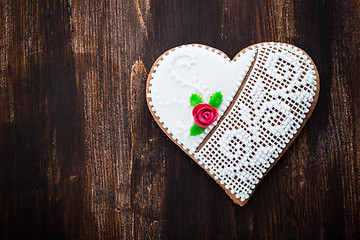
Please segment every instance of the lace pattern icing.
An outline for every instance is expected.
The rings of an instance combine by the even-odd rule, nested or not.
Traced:
[[[306,55],[295,47],[284,44],[272,44],[257,45],[257,55],[255,64],[242,90],[231,109],[209,139],[194,156],[198,161],[224,187],[242,201],[248,199],[258,182],[297,132],[306,116],[314,99],[317,84],[314,67]]]

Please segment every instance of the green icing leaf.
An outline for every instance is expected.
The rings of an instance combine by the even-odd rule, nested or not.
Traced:
[[[223,96],[221,92],[215,92],[210,98],[209,105],[210,105],[215,108],[218,108],[222,102],[223,100]]]
[[[204,132],[204,129],[206,128],[198,126],[196,123],[194,123],[190,130],[190,134],[191,136],[195,136],[199,135]]]
[[[200,95],[196,94],[192,94],[190,97],[190,102],[191,106],[195,107],[196,105],[203,102],[203,101]]]

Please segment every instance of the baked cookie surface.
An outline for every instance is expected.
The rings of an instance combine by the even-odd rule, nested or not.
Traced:
[[[169,137],[174,142],[194,160],[221,186],[234,202],[242,206],[246,204],[261,180],[283,154],[297,136],[312,112],[316,104],[319,92],[319,76],[314,63],[304,51],[292,45],[280,43],[260,43],[246,48],[237,54],[232,60],[219,50],[200,44],[185,45],[171,49],[159,57],[154,64],[149,74],[147,82],[147,100],[149,108],[156,122]],[[191,130],[194,125],[200,131],[195,132]],[[193,110],[204,114],[199,116]]]

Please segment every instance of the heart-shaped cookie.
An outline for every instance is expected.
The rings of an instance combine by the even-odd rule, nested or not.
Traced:
[[[319,75],[311,58],[303,51],[292,45],[280,43],[260,43],[249,47],[239,52],[232,61],[222,51],[200,44],[185,45],[168,50],[156,60],[150,71],[147,82],[147,100],[149,108],[155,120],[168,137],[174,142],[194,160],[221,186],[234,202],[242,206],[246,203],[259,183],[293,142],[316,106],[319,90]]]

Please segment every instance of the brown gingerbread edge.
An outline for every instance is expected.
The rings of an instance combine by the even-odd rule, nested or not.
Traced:
[[[186,46],[192,45],[193,46],[197,45],[201,47],[203,46],[207,49],[209,49],[223,56],[227,59],[230,59],[225,53],[219,50],[212,47],[201,44],[188,44],[173,48],[167,51],[157,58],[150,70],[147,80],[146,88],[146,96],[147,104],[152,115],[155,120],[159,126],[168,137],[176,144],[189,156],[203,169],[207,172],[210,177],[214,180],[223,188],[226,193],[233,201],[235,203],[243,207],[249,200],[261,182],[270,170],[274,167],[277,162],[283,155],[288,149],[294,141],[298,136],[305,125],[307,121],[310,117],[317,103],[320,89],[320,81],[318,72],[316,66],[310,56],[306,52],[299,48],[293,45],[285,43],[279,43],[263,42],[261,43],[254,44],[242,50],[237,54],[234,57],[231,61],[233,61],[248,49],[257,48],[258,45],[271,44],[277,44],[286,45],[296,49],[304,53],[309,59],[314,67],[315,74],[316,78],[316,90],[314,98],[310,108],[302,124],[296,133],[283,150],[270,166],[256,185],[249,197],[244,201],[242,201],[233,194],[232,194],[230,190],[221,185],[219,179],[216,180],[212,174],[200,164],[193,154],[190,154],[189,151],[184,149],[183,146],[173,139],[172,134],[167,132],[167,128],[164,128],[158,117],[156,117],[151,105],[150,104],[151,98],[147,96],[149,92],[150,82],[152,78],[152,74],[155,72],[154,68],[160,65],[157,63],[162,60],[164,55],[168,55],[170,51],[174,51],[176,48],[180,48]],[[254,59],[239,89],[231,102],[222,116],[219,120],[217,124],[208,134],[199,146],[198,149],[202,147],[207,140],[212,134],[230,110],[245,84],[256,60],[257,51]]]

